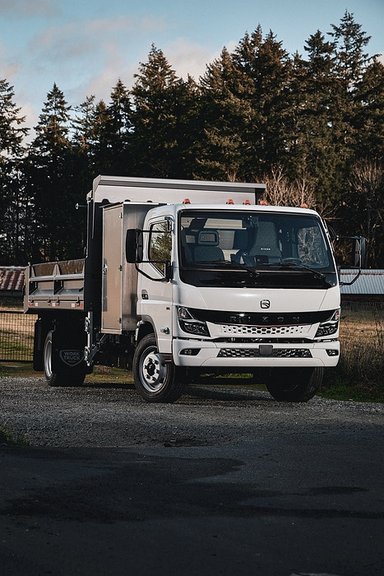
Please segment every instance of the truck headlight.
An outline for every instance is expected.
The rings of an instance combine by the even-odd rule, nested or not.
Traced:
[[[334,334],[338,331],[340,315],[340,311],[338,308],[327,321],[320,323],[320,324],[316,333],[315,338],[323,338]]]
[[[205,336],[209,337],[210,335],[206,322],[201,321],[194,318],[188,308],[181,306],[177,306],[177,313],[178,321],[180,326],[183,331],[194,335],[201,336]]]

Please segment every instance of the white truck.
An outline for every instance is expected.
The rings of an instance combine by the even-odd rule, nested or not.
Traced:
[[[37,314],[34,343],[34,369],[43,371],[50,386],[72,386],[81,383],[96,363],[132,369],[137,390],[148,402],[173,402],[182,394],[184,385],[202,373],[251,373],[255,380],[264,384],[276,400],[307,401],[316,393],[322,381],[324,369],[335,366],[339,359],[339,331],[340,297],[339,280],[327,227],[318,214],[310,209],[261,205],[259,201],[265,189],[263,184],[252,184],[98,176],[87,198],[87,245],[84,259],[28,265],[26,273],[25,312]]]

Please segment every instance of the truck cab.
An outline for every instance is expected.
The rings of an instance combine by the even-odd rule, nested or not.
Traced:
[[[161,386],[161,366],[172,365],[182,373],[211,371],[234,372],[249,371],[263,379],[274,396],[304,400],[318,388],[325,368],[337,365],[339,357],[339,321],[340,295],[337,272],[326,228],[317,213],[312,210],[297,208],[280,208],[267,206],[178,204],[153,209],[147,214],[143,229],[137,236],[140,249],[135,258],[138,269],[137,312],[140,319],[139,331],[153,333],[149,356],[154,359],[153,348],[156,344],[159,372],[142,356],[138,373],[142,385],[150,391]]]

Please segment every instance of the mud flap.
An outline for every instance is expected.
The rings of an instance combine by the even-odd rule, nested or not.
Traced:
[[[79,369],[86,370],[86,365],[84,359],[85,335],[84,331],[77,331],[72,329],[71,332],[61,329],[63,326],[59,326],[52,331],[52,371],[58,373]]]

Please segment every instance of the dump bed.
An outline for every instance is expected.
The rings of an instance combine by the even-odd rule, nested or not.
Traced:
[[[26,312],[36,312],[41,309],[57,309],[84,310],[84,271],[85,259],[51,262],[29,265],[26,270],[25,281],[25,287],[24,308]]]

